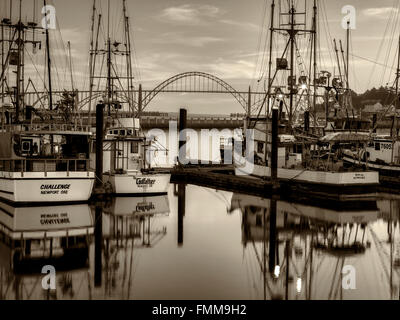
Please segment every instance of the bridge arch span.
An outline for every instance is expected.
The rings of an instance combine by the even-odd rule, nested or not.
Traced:
[[[237,91],[229,84],[225,81],[211,74],[203,72],[193,71],[191,72],[186,72],[178,74],[164,81],[158,85],[151,91],[149,92],[143,97],[141,109],[143,111],[154,98],[157,95],[162,92],[178,92],[209,93],[228,93],[232,95],[246,111],[248,103],[246,97]]]

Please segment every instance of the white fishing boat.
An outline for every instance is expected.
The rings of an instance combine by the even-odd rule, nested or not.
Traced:
[[[279,181],[293,184],[296,183],[301,186],[313,188],[322,192],[323,189],[334,188],[344,197],[349,198],[353,196],[358,196],[368,197],[376,195],[376,188],[379,184],[379,173],[375,171],[362,170],[354,171],[346,171],[341,167],[339,161],[333,161],[332,145],[350,141],[349,139],[359,139],[345,133],[336,133],[330,134],[320,139],[320,142],[329,144],[329,148],[325,148],[324,152],[328,159],[319,159],[311,161],[309,151],[307,152],[303,142],[293,142],[297,140],[293,135],[290,140],[287,135],[280,136],[278,147],[278,160],[277,177]],[[265,161],[265,142],[261,142],[266,139],[265,134],[256,142],[260,150],[256,150],[253,159],[246,158],[236,154],[235,157],[235,175],[247,175],[267,179],[271,179],[271,167],[266,164],[270,162],[269,156],[271,151],[267,149],[267,161]],[[269,144],[266,148],[270,148]]]
[[[73,125],[19,124],[2,125],[0,132],[0,198],[6,201],[31,204],[36,203],[79,202],[86,201],[90,198],[94,182],[94,172],[89,169],[89,139],[91,135],[89,128],[79,127]]]
[[[89,138],[91,134],[89,126],[77,125],[79,115],[76,111],[76,96],[66,90],[58,101],[53,100],[53,96],[51,76],[52,72],[50,42],[48,28],[40,28],[36,23],[23,21],[22,2],[19,2],[19,22],[14,22],[12,18],[8,19],[2,19],[1,25],[2,31],[2,41],[8,45],[4,46],[2,64],[0,81],[2,85],[0,127],[0,199],[17,203],[50,203],[87,201],[91,195],[95,175],[89,168]],[[45,96],[40,96],[30,77],[28,83],[23,80],[29,78],[25,71],[28,68],[32,70],[37,69],[32,59],[32,64],[28,63],[26,55],[31,47],[35,55],[38,46],[40,51],[42,40],[34,35],[46,34],[46,57],[47,83],[43,83],[46,92]],[[34,87],[37,94],[37,102],[29,101],[26,95],[29,86]],[[6,86],[13,89],[4,90]]]
[[[379,171],[381,175],[396,176],[400,175],[400,141],[386,136],[375,136],[368,144],[365,149],[357,150],[352,150],[348,149],[343,152],[343,161],[348,164],[360,167],[368,167],[369,169]]]
[[[103,179],[104,183],[110,187],[110,193],[118,195],[154,195],[167,194],[170,181],[170,173],[158,173],[153,171],[150,166],[153,151],[151,141],[141,134],[139,123],[139,119],[127,118],[115,120],[116,124],[107,130],[104,142],[104,172]]]

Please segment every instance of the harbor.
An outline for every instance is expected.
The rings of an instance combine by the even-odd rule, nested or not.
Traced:
[[[126,0],[89,0],[74,4],[74,11],[59,0],[0,0],[0,300],[398,300],[400,296],[400,104],[400,62],[399,1],[389,17],[382,17],[379,9],[360,5],[360,26],[370,27],[366,20],[378,17],[375,40],[367,32],[356,28],[351,8],[323,0],[255,0],[242,18],[243,3],[233,0],[231,5],[211,3],[166,4],[159,1],[147,4]],[[368,48],[379,48],[375,59],[365,52],[364,41]],[[240,42],[234,37],[233,28],[243,31]],[[337,25],[327,18],[331,14],[343,20]]]

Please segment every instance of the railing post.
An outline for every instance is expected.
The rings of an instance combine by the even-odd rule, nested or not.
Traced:
[[[47,176],[47,160],[44,160],[44,172],[46,178]]]
[[[68,158],[67,163],[67,177],[69,177],[69,164],[70,160]]]

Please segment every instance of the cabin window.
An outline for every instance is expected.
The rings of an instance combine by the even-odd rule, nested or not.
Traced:
[[[262,216],[260,215],[256,215],[256,226],[258,227],[262,226]]]
[[[113,134],[118,135],[119,131],[118,130],[114,130],[113,133]]]
[[[131,136],[132,134],[132,130],[130,128],[128,131],[128,135]]]
[[[121,136],[125,136],[126,135],[126,131],[124,130],[120,130],[120,134]]]
[[[380,151],[380,143],[378,142],[376,143],[375,144],[375,149],[376,151]]]
[[[29,152],[31,148],[31,142],[29,141],[23,141],[22,144],[22,151],[25,152]]]
[[[264,143],[262,142],[258,142],[257,147],[257,153],[263,153],[264,147]]]
[[[131,153],[137,154],[138,152],[139,154],[139,145],[138,141],[132,141],[131,144]]]

